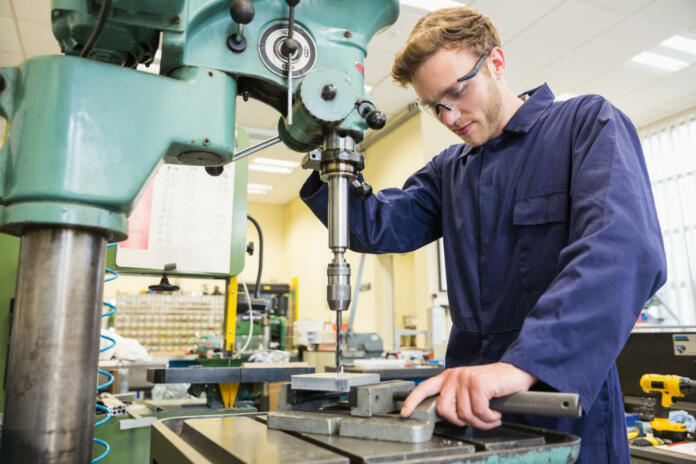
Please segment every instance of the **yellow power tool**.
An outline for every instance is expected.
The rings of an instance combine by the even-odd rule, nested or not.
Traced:
[[[684,424],[671,422],[669,419],[669,408],[674,402],[676,398],[684,397],[687,394],[696,391],[696,381],[681,376],[673,375],[646,374],[641,377],[640,383],[641,387],[645,392],[659,397],[656,406],[655,418],[650,422],[654,436],[672,440],[673,442],[686,440],[687,430]]]

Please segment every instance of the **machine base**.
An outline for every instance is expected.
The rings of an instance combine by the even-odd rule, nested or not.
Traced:
[[[304,463],[370,463],[417,462],[440,463],[452,462],[465,463],[495,462],[499,464],[508,463],[573,463],[577,458],[580,447],[580,438],[547,430],[509,424],[487,432],[445,425],[436,427],[433,437],[424,443],[410,444],[357,438],[273,430],[266,428],[266,414],[251,415],[174,418],[158,421],[152,426],[150,462],[159,464],[243,462]]]

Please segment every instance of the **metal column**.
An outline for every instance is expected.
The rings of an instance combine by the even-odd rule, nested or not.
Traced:
[[[96,232],[79,229],[55,228],[36,228],[26,230],[21,241],[17,287],[7,371],[5,410],[0,463],[87,463],[91,461],[97,375],[97,367],[106,239]]]

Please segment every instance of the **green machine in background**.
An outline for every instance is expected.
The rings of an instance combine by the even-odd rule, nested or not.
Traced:
[[[365,162],[355,148],[368,127],[380,129],[386,121],[364,88],[363,65],[368,41],[379,30],[395,22],[399,12],[398,0],[226,0],[53,0],[52,9],[53,31],[66,56],[43,56],[29,59],[17,67],[0,68],[0,114],[8,120],[9,134],[0,151],[0,232],[21,237],[13,325],[7,370],[5,407],[0,462],[88,462],[91,456],[98,341],[106,243],[126,238],[128,214],[161,163],[202,166],[212,176],[243,155],[235,153],[236,96],[255,98],[276,108],[283,115],[278,122],[279,140],[298,152],[321,148],[306,165],[320,171],[330,190],[329,244],[335,256],[330,266],[327,297],[338,318],[350,301],[349,268],[343,256],[347,246],[347,191],[351,181],[364,192],[370,188],[356,179]],[[158,48],[162,50],[160,75],[138,72],[135,65],[151,63]]]

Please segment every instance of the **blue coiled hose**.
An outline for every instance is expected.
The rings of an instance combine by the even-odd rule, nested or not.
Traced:
[[[91,461],[93,464],[99,462],[109,455],[110,451],[110,447],[108,443],[103,440],[97,438],[93,438],[93,442],[98,444],[105,448],[105,451],[99,456]],[[98,392],[107,388],[113,384],[114,380],[113,375],[106,371],[98,369],[98,372],[108,378],[107,382],[97,387]],[[104,424],[110,420],[112,416],[107,407],[100,405],[96,405],[96,409],[106,413],[106,417],[103,419],[95,423],[95,428]],[[107,302],[103,302],[103,305],[109,308],[110,310],[102,314],[102,317],[107,317],[116,313],[117,309],[115,305]],[[108,340],[112,343],[105,347],[100,349],[100,353],[110,349],[116,345],[116,341],[114,338],[104,335],[100,335],[101,338]],[[105,279],[104,282],[109,282],[118,278],[119,274],[114,270],[107,268],[104,271],[111,276]],[[115,247],[117,243],[107,245],[108,248]]]

